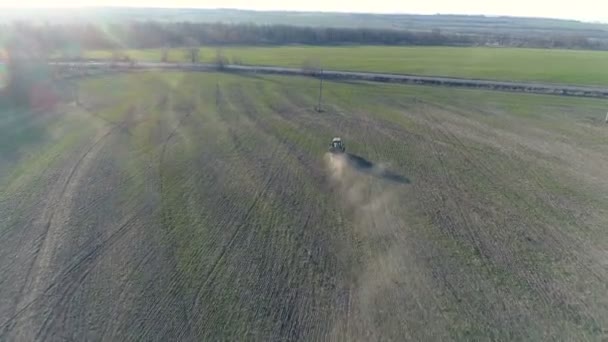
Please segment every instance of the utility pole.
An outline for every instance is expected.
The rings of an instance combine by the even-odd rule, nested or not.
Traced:
[[[80,105],[79,96],[79,94],[76,82],[74,84],[74,95],[75,103],[78,107]]]
[[[217,82],[216,85],[216,108],[219,108],[220,104],[220,97],[221,95],[219,82]]]
[[[69,83],[72,87],[71,86],[72,92],[72,98],[76,106],[80,106],[79,95],[78,86],[76,81]]]
[[[320,74],[320,80],[319,89],[318,104],[317,109],[316,107],[317,112],[322,112],[322,100],[323,82],[323,72],[321,69]]]

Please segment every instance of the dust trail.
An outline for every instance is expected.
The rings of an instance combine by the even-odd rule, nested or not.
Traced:
[[[401,290],[397,284],[402,282],[402,278],[407,276],[404,267],[407,253],[400,250],[404,245],[399,243],[405,239],[402,219],[403,209],[397,205],[401,187],[383,176],[386,172],[386,168],[376,166],[371,163],[365,169],[361,168],[359,157],[353,161],[352,155],[327,153],[324,158],[331,185],[347,222],[349,222],[354,243],[352,247],[360,258],[353,265],[348,304],[343,317],[338,317],[332,332],[332,338],[339,340],[375,339],[382,336],[382,330],[386,328],[386,324],[392,325],[393,329],[402,330],[391,322],[399,317],[399,307],[386,302],[388,298],[397,299],[401,297]],[[392,314],[393,318],[386,318],[386,314]],[[377,315],[382,311],[382,317]]]
[[[388,233],[388,226],[386,220],[389,216],[390,206],[396,199],[396,188],[389,182],[385,182],[386,167],[371,165],[362,170],[357,160],[353,161],[353,156],[348,154],[338,154],[326,153],[324,158],[331,182],[341,202],[340,204],[350,220],[357,223],[355,226],[356,232],[366,237],[379,237]],[[354,157],[360,159],[361,157]]]

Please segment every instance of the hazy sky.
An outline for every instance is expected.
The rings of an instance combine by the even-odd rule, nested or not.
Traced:
[[[216,8],[232,8],[266,10],[294,10],[317,11],[362,12],[390,13],[449,14],[473,14],[529,16],[578,19],[580,20],[608,22],[608,0],[579,0],[575,1],[557,0],[129,0],[38,0],[12,1],[0,0],[0,7],[66,7],[99,6],[165,7]]]

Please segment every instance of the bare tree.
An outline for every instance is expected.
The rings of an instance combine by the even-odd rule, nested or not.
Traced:
[[[216,50],[216,56],[214,62],[214,63],[217,67],[217,68],[221,70],[225,68],[225,66],[229,64],[230,62],[228,58],[228,57],[225,56],[222,49],[221,48]]]
[[[198,63],[200,60],[200,52],[198,47],[190,47],[186,49],[186,58],[189,62],[194,63]]]
[[[185,51],[186,59],[187,60],[192,63],[198,63],[200,60],[200,51],[199,42],[195,39],[189,36],[186,40],[186,46],[188,46]]]

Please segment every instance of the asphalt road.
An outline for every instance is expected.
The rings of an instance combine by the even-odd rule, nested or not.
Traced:
[[[437,76],[429,76],[364,72],[341,71],[335,70],[311,71],[294,68],[267,66],[224,65],[221,70],[231,72],[245,72],[267,74],[277,74],[321,77],[325,79],[342,80],[354,80],[389,83],[398,83],[483,89],[516,92],[585,97],[608,98],[608,88],[539,83],[517,82],[460,78]],[[56,61],[49,64],[64,69],[91,69],[103,70],[107,69],[122,70],[154,70],[159,69],[168,70],[197,71],[202,72],[219,70],[216,64],[186,63],[139,62],[135,63],[127,62],[103,62],[99,61],[71,62]]]

